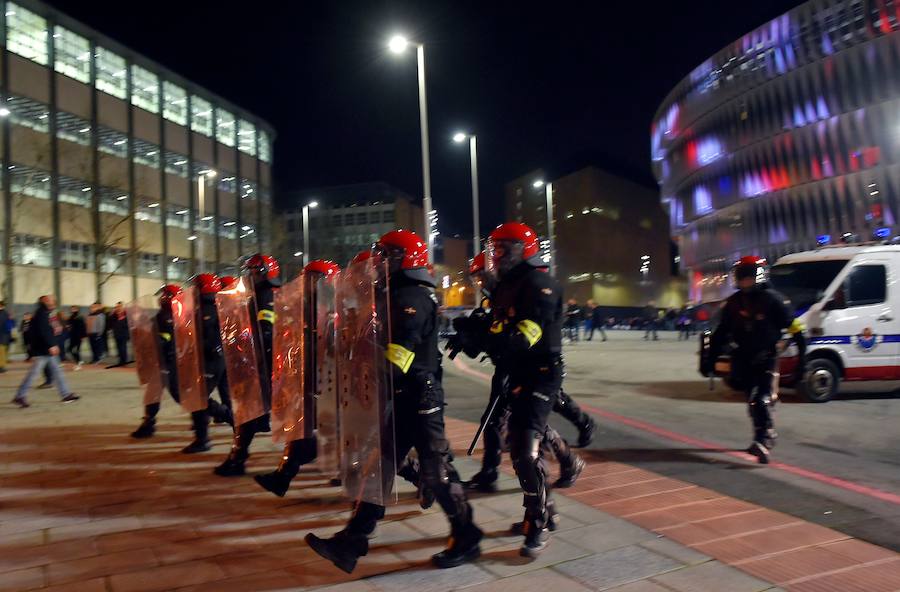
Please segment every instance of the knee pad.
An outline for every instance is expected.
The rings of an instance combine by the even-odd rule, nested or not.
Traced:
[[[443,485],[447,485],[450,481],[449,477],[448,464],[442,456],[430,456],[424,459],[420,458],[419,462],[420,480],[423,485],[433,488],[439,487]]]

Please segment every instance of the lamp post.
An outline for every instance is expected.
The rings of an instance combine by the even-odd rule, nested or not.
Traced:
[[[310,241],[309,236],[309,212],[310,208],[314,208],[318,205],[317,201],[312,201],[302,207],[303,239],[304,243],[303,258],[303,262],[304,268],[309,262]]]
[[[426,239],[429,259],[433,263],[433,240],[430,231],[430,217],[432,208],[429,149],[428,136],[428,125],[425,74],[424,44],[420,43],[415,43],[417,51],[417,67],[420,122],[423,180],[423,203],[424,225],[425,230],[428,235]],[[396,54],[403,54],[411,43],[407,38],[400,35],[396,35],[390,39],[388,46],[390,51]]]
[[[215,170],[203,170],[198,175],[198,217],[200,222],[205,222],[205,191],[207,179],[214,179],[217,174]],[[201,228],[197,233],[197,254],[200,261],[199,269],[201,273],[206,272],[206,264],[204,248],[205,244],[204,232]]]
[[[477,164],[477,140],[475,134],[469,134],[462,132],[458,132],[453,136],[453,140],[457,143],[462,143],[468,138],[469,142],[470,152],[471,183],[472,193],[473,236],[473,255],[477,255],[482,251],[480,237],[479,206],[479,194]]]
[[[536,180],[533,184],[534,188],[539,189],[543,187],[545,191],[547,222],[547,227],[550,261],[550,274],[555,277],[556,275],[556,258],[554,228],[553,205],[553,189],[552,182],[546,183],[542,180]]]

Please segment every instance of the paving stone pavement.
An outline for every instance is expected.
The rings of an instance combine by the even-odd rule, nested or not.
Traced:
[[[21,410],[0,401],[0,591],[59,590],[110,592],[304,590],[366,591],[523,590],[647,592],[755,592],[780,590],[774,584],[705,555],[701,547],[738,526],[718,523],[708,532],[689,531],[697,542],[688,546],[661,533],[661,524],[676,528],[684,524],[656,517],[639,525],[593,506],[602,487],[620,487],[629,468],[593,458],[583,487],[572,496],[557,496],[563,524],[544,554],[534,561],[518,557],[519,537],[509,536],[508,525],[522,516],[521,500],[514,477],[505,475],[498,494],[473,498],[476,519],[487,533],[480,561],[452,570],[434,570],[428,561],[430,555],[443,547],[449,527],[438,510],[421,511],[409,486],[399,485],[399,500],[379,527],[369,552],[352,575],[344,574],[309,550],[302,539],[309,530],[325,536],[343,527],[349,506],[338,490],[327,486],[327,476],[304,470],[283,500],[261,490],[250,477],[222,479],[210,472],[226,453],[231,434],[227,427],[213,427],[214,451],[186,457],[178,451],[190,440],[189,419],[171,400],[164,401],[156,437],[138,442],[127,437],[141,416],[140,397],[133,371],[88,368],[69,374],[74,387],[84,398],[77,403],[61,404],[52,390],[31,393],[32,408]],[[848,571],[865,561],[897,564],[891,554],[877,555],[877,547],[836,547],[828,558],[834,562],[836,580],[856,581]],[[276,467],[280,451],[269,438],[259,437],[247,467],[252,474]],[[462,448],[474,426],[448,419],[448,433],[455,448]],[[0,376],[0,386],[9,400],[25,366],[13,363],[10,372]],[[477,470],[475,462],[456,449],[458,470],[465,476]],[[633,501],[620,491],[602,497],[602,503]],[[739,546],[733,552],[750,563],[758,557]],[[894,590],[884,578],[865,590]],[[789,589],[807,592],[824,589],[804,586],[803,580]],[[796,565],[819,559],[797,555]],[[796,576],[785,563],[784,582]],[[788,531],[792,521],[770,525]],[[851,585],[828,589],[857,590]],[[652,487],[644,495],[659,495]]]

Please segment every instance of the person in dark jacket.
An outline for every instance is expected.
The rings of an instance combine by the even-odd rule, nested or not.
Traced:
[[[30,329],[30,339],[32,358],[32,363],[12,402],[22,408],[26,408],[30,406],[26,398],[34,379],[43,371],[45,367],[49,366],[53,382],[58,388],[62,402],[70,402],[78,400],[79,396],[72,392],[67,383],[58,358],[59,354],[58,337],[63,331],[54,312],[56,305],[55,297],[49,294],[41,297],[32,319]]]
[[[95,302],[90,307],[90,311],[86,321],[86,328],[92,355],[91,364],[99,363],[103,358],[105,351],[106,321],[106,316],[99,302]]]
[[[572,344],[579,340],[579,327],[582,321],[583,316],[581,307],[577,303],[576,299],[569,299],[567,305],[565,313],[565,331]]]
[[[5,373],[6,371],[8,348],[12,340],[11,331],[14,326],[14,322],[5,307],[5,301],[0,300],[0,373]]]
[[[72,306],[70,309],[70,316],[67,322],[68,328],[68,339],[67,352],[79,367],[82,363],[80,352],[83,340],[86,336],[86,324],[84,318],[80,315],[80,310],[78,306]]]
[[[648,340],[652,334],[652,338],[654,341],[658,340],[659,314],[659,310],[656,306],[654,301],[650,301],[644,310],[645,331],[644,340]]]
[[[109,326],[115,340],[119,362],[111,367],[118,367],[127,365],[129,363],[128,356],[128,345],[130,337],[126,313],[123,303],[118,301],[109,316]]]
[[[607,341],[607,337],[605,329],[605,319],[603,318],[602,309],[592,300],[588,300],[588,321],[590,325],[589,333],[586,339],[587,341],[591,341],[595,331],[599,331],[604,342]]]

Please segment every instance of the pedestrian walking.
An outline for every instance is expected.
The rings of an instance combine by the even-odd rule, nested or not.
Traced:
[[[79,396],[72,392],[67,383],[58,358],[60,351],[57,342],[62,330],[57,317],[54,313],[56,302],[53,295],[45,295],[40,298],[36,309],[30,322],[30,339],[32,358],[31,366],[19,387],[12,402],[22,408],[31,406],[27,401],[27,395],[35,378],[49,366],[53,384],[57,386],[62,402],[70,402],[78,400]]]
[[[119,358],[119,362],[111,367],[118,367],[127,365],[129,363],[128,354],[128,346],[130,334],[127,322],[127,318],[123,303],[118,301],[110,316],[109,325],[116,343],[117,354]]]
[[[11,330],[15,325],[14,321],[9,314],[5,307],[5,301],[0,300],[0,373],[6,373],[6,369],[9,346],[12,340]]]
[[[651,335],[654,341],[658,340],[659,311],[656,306],[654,301],[650,301],[645,308],[644,313],[645,331],[644,340],[649,340]]]
[[[106,332],[106,316],[99,302],[95,302],[90,307],[90,311],[86,320],[87,334],[92,354],[91,364],[99,363],[103,358],[105,350],[104,343]]]
[[[80,309],[77,305],[70,307],[70,315],[67,322],[68,332],[68,340],[67,351],[76,364],[76,368],[80,368],[82,364],[81,355],[81,349],[82,343],[86,335],[86,324],[84,318],[80,313]]]
[[[582,311],[574,298],[570,298],[568,301],[565,313],[565,331],[571,343],[579,342],[579,328],[582,318]]]
[[[588,300],[587,304],[588,310],[587,314],[589,327],[589,331],[586,340],[591,341],[595,331],[599,331],[604,342],[607,341],[607,337],[605,329],[605,320],[602,314],[602,309],[592,300]]]

